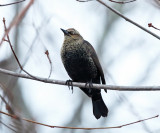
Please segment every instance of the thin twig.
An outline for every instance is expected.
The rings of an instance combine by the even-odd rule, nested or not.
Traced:
[[[14,56],[15,57],[18,64],[21,70],[22,69],[23,71],[23,68],[20,63],[17,56],[16,57],[16,53],[15,53],[13,48],[8,34],[6,35],[7,39],[8,40],[4,39],[4,41],[8,42]],[[7,31],[5,20],[5,18],[3,18],[3,21],[5,32]]]
[[[115,3],[121,4],[125,4],[137,1],[135,0],[131,0],[121,1],[109,0],[108,1]]]
[[[79,2],[85,2],[94,1],[96,0],[75,0]]]
[[[17,4],[25,1],[26,0],[22,0],[20,1],[19,1],[7,4],[0,4],[0,6],[7,6]]]
[[[52,62],[49,55],[49,51],[47,50],[46,49],[45,53],[50,64],[50,72],[48,78],[50,78],[52,71]]]
[[[54,126],[46,124],[45,124],[38,122],[30,120],[25,118],[21,118],[21,120],[22,120],[36,124],[49,127],[52,128],[58,128],[73,129],[77,129],[88,130],[103,129],[107,129],[120,128],[131,125],[135,124],[148,120],[153,119],[159,117],[159,115],[158,115],[144,119],[129,123],[118,126],[108,127],[93,128],[87,128],[73,127],[58,126]],[[13,115],[0,111],[0,113],[1,113],[8,116],[13,118],[16,119],[18,118],[14,115]]]
[[[6,109],[10,114],[14,114],[14,112],[12,108],[11,107],[4,98],[0,95],[0,97],[5,104],[6,105]]]
[[[110,90],[123,91],[160,91],[160,86],[123,86],[107,85],[97,84],[93,84],[93,87],[91,88],[100,89],[106,89]],[[52,79],[44,78],[36,76],[34,76],[34,78],[25,74],[18,73],[4,69],[0,68],[0,73],[7,74],[5,75],[10,75],[15,77],[26,78],[24,79],[29,79],[42,82],[46,83],[57,84],[62,85],[69,86],[67,85],[66,85],[66,81]],[[72,85],[76,87],[89,88],[90,88],[88,84],[86,87],[86,83],[72,82]]]
[[[15,132],[16,133],[18,132],[12,128],[0,120],[0,123],[9,129]]]
[[[30,51],[32,51],[32,49],[36,43],[34,43],[38,40],[37,39],[40,35],[41,31],[46,25],[51,19],[51,16],[48,20],[48,17],[47,19],[45,18],[43,19],[48,21],[47,22],[46,24],[46,21],[43,21],[40,26],[39,29],[36,29],[35,25],[33,25],[36,31],[36,35],[33,40],[30,46],[30,47],[26,53],[27,53],[25,56],[24,63],[23,61],[22,68],[23,66],[23,69],[26,64],[30,56],[28,55],[30,55]]]
[[[25,70],[23,68],[15,52],[13,48],[8,34],[6,35],[7,37],[7,41],[5,38],[4,41],[8,42],[12,52],[21,70],[33,78],[37,78]],[[3,18],[4,27],[5,29],[5,33],[7,30],[5,20],[5,18]]]
[[[22,10],[20,14],[16,16],[10,24],[8,29],[7,30],[4,34],[1,41],[0,42],[0,47],[2,43],[3,43],[4,39],[9,33],[13,26],[18,25],[21,21],[25,15],[28,10],[31,6],[33,4],[34,0],[30,0],[30,1],[26,7]]]
[[[108,1],[115,3],[121,4],[125,4],[137,1],[135,0],[131,0],[121,1],[109,0]],[[85,2],[94,1],[96,0],[75,0],[79,2]]]
[[[160,29],[156,27],[151,23],[148,23],[148,27],[151,27],[155,29],[160,31]]]

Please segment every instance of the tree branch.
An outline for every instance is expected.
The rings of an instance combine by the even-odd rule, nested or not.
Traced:
[[[93,87],[91,88],[100,89],[106,89],[110,90],[123,91],[160,91],[160,86],[123,86],[107,85],[97,84],[93,84]],[[29,79],[42,82],[47,83],[56,84],[69,86],[66,83],[66,81],[52,79],[44,78],[36,76],[32,77],[25,74],[18,73],[4,69],[0,68],[0,73],[7,74],[5,75],[10,75],[15,77],[26,78],[24,79]],[[86,87],[86,83],[72,82],[73,86],[77,87],[90,88],[88,84]]]
[[[96,1],[100,3],[109,9],[116,14],[123,18],[127,21],[131,23],[141,29],[153,36],[160,40],[160,36],[159,36],[152,32],[148,30],[142,26],[130,19],[121,14],[120,12],[107,5],[107,4],[100,0],[98,0]]]
[[[3,43],[4,39],[9,33],[13,26],[18,25],[21,21],[25,15],[28,10],[31,6],[33,4],[34,0],[30,0],[30,1],[26,7],[22,10],[20,14],[16,16],[10,24],[8,29],[7,30],[4,34],[1,41],[0,42],[0,47],[2,43]]]
[[[84,2],[95,1],[93,0],[77,0],[76,1],[80,2]]]
[[[34,78],[37,78],[35,77],[25,70],[23,68],[14,50],[12,45],[8,34],[6,35],[7,37],[7,41],[5,38],[4,41],[8,42],[12,52],[21,70],[30,76]],[[5,22],[5,18],[3,18],[3,20],[5,32],[7,32],[6,23]]]
[[[160,29],[156,27],[151,23],[148,23],[148,27],[151,27],[155,29],[160,31]]]
[[[123,4],[125,4],[137,1],[135,0],[131,0],[121,1],[111,0],[107,0],[114,3]]]
[[[50,64],[50,72],[48,78],[50,78],[52,71],[52,62],[49,55],[49,51],[47,50],[46,49],[45,53]]]
[[[153,119],[159,117],[159,115],[158,115],[144,119],[129,123],[118,126],[108,127],[93,128],[87,128],[73,127],[69,127],[59,126],[55,126],[49,125],[34,121],[26,119],[27,118],[21,118],[21,120],[22,120],[36,124],[49,127],[52,128],[58,128],[73,129],[77,129],[88,130],[103,129],[107,129],[120,128],[130,125],[131,125],[142,122],[148,120]],[[16,119],[17,119],[17,116],[16,115],[12,115],[1,111],[0,112],[1,113],[8,116],[13,118]]]
[[[7,4],[0,4],[0,6],[7,6],[17,4],[25,1],[26,0],[22,0],[20,1]]]
[[[107,0],[114,3],[123,4],[125,4],[137,1],[135,0],[131,0],[121,1],[111,0]],[[94,1],[96,0],[75,0],[79,2],[85,2]]]
[[[102,1],[100,0],[95,0],[106,7],[116,14],[124,19],[134,25],[148,33],[156,38],[160,40],[160,36],[159,36],[145,28],[145,27],[142,26],[130,19],[125,16],[115,9],[114,9]],[[87,1],[84,0],[80,1],[82,0],[77,0],[75,1],[82,2],[88,2],[93,0],[85,0]]]

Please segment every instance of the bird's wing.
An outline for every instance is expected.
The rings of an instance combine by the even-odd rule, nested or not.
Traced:
[[[97,67],[99,72],[100,72],[101,80],[102,80],[102,84],[106,84],[103,71],[101,66],[97,55],[96,52],[93,47],[89,42],[84,40],[84,44],[87,45],[88,53],[89,51],[94,62]],[[106,91],[106,90],[105,89],[105,91]]]

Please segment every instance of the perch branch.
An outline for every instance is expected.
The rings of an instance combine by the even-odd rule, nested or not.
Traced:
[[[93,84],[93,87],[91,88],[100,89],[106,89],[110,90],[123,91],[160,91],[160,86],[123,86],[107,85],[97,84]],[[18,73],[4,69],[0,68],[0,73],[7,74],[5,75],[10,75],[15,77],[26,78],[24,79],[29,79],[42,82],[47,83],[55,84],[64,85],[69,86],[67,85],[66,85],[66,81],[52,79],[44,78],[36,76],[32,77],[25,74]],[[76,87],[89,88],[90,88],[88,84],[86,87],[86,83],[73,82],[73,84],[72,85]]]

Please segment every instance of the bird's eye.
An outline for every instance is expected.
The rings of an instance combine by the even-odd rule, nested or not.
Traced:
[[[71,31],[67,32],[71,35],[73,35],[75,33]]]

